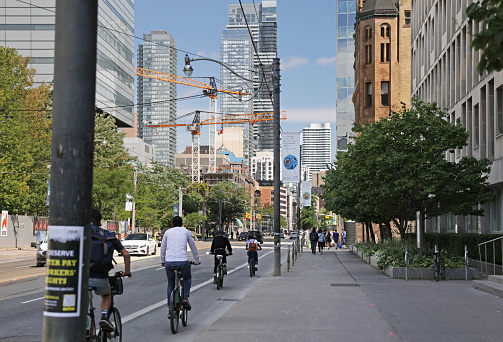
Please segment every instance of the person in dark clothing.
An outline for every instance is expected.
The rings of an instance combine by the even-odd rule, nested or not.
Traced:
[[[316,232],[315,228],[312,228],[309,237],[311,245],[312,253],[315,254],[316,254],[316,248],[318,240],[319,237],[317,232]]]
[[[223,255],[222,263],[223,261],[223,273],[227,275],[226,258],[226,247],[229,252],[229,255],[232,255],[232,248],[229,239],[224,236],[224,232],[220,230],[213,240],[211,246],[210,250],[210,254],[214,254],[214,284],[216,284],[216,279],[217,269],[219,262],[217,255]]]

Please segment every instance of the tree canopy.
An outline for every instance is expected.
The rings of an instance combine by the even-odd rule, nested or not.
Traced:
[[[50,167],[51,121],[52,98],[49,84],[42,84],[34,88],[33,76],[36,70],[28,68],[29,58],[24,58],[14,49],[0,46],[0,173],[2,181],[0,183],[0,208],[14,214],[44,215],[49,212],[46,203]]]
[[[473,36],[472,45],[476,50],[483,50],[477,69],[481,75],[484,71],[490,72],[503,70],[503,57],[502,53],[503,39],[503,0],[480,0],[471,4],[467,9],[467,14],[470,19],[480,23],[482,27],[478,33]]]
[[[246,189],[230,181],[225,181],[215,184],[209,191],[209,195],[207,203],[207,207],[209,210],[208,215],[211,220],[218,223],[220,222],[222,227],[223,227],[232,222],[235,218],[242,217],[244,212],[246,211],[249,206],[249,194],[246,193]]]
[[[378,121],[365,126],[355,125],[355,143],[349,146],[347,152],[340,153],[334,167],[327,172],[324,188],[325,207],[340,214],[345,218],[367,223],[387,224],[392,220],[403,235],[407,220],[413,219],[418,211],[426,217],[431,217],[449,213],[457,215],[480,215],[484,212],[477,205],[492,199],[491,194],[487,192],[490,161],[486,159],[478,160],[471,157],[463,157],[457,162],[449,162],[445,156],[467,145],[468,132],[458,123],[450,123],[445,119],[449,116],[435,104],[427,104],[414,98],[411,109],[404,109]]]

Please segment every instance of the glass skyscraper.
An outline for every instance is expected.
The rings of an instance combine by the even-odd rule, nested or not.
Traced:
[[[272,79],[272,66],[273,60],[277,55],[277,5],[275,0],[271,1],[264,1],[260,4],[243,4],[243,9],[237,4],[228,4],[228,24],[222,36],[222,45],[227,44],[229,37],[229,31],[238,30],[249,36],[246,25],[247,21],[253,36],[253,41],[258,53],[250,46],[253,55],[249,71],[253,69],[252,80],[261,81],[265,78]],[[273,149],[273,135],[272,122],[258,122],[252,129],[251,124],[245,131],[245,152],[245,162],[250,166],[250,159],[254,154],[255,150]],[[252,99],[251,111],[242,113],[273,112],[273,105],[268,86],[256,83],[252,84],[248,83],[248,92],[258,95]],[[228,53],[227,48],[222,47],[222,60],[227,60],[227,64],[233,66],[235,62],[241,63],[241,61],[233,61],[232,55],[245,54],[247,57],[249,52],[246,48],[242,51],[234,50]],[[238,99],[221,100],[221,111],[226,113],[232,110],[231,104],[239,101]],[[244,81],[236,79],[230,83],[226,82],[225,86],[240,89]],[[225,75],[225,68],[222,68],[222,80]],[[221,97],[229,98],[228,94]]]
[[[119,127],[133,127],[133,103],[134,81],[133,77],[134,59],[134,0],[100,0],[98,14],[97,63],[96,88],[96,106],[115,117]],[[55,19],[56,4],[54,0],[28,0],[24,1],[8,0],[0,0],[0,45],[17,49],[19,53],[25,57],[31,57],[29,66],[37,71],[34,77],[35,84],[52,82],[54,77]]]
[[[354,90],[354,69],[353,65],[355,61],[354,55],[355,47],[355,42],[353,37],[356,12],[356,0],[337,0],[336,15],[337,42],[336,45],[336,138],[337,142],[336,147],[336,152],[346,150],[348,142],[352,140],[352,134],[351,130],[355,120],[355,113],[352,98]]]
[[[142,138],[146,143],[155,146],[156,150],[156,160],[173,168],[177,142],[176,127],[149,128],[144,126],[144,121],[151,122],[155,124],[169,122],[174,124],[176,116],[176,101],[169,100],[177,98],[177,88],[175,83],[168,82],[146,77],[138,77],[137,97],[138,101],[141,105],[138,106],[138,137]],[[147,34],[143,34],[143,44],[138,46],[137,65],[140,68],[171,74],[176,74],[177,55],[176,46],[176,42],[171,35],[164,31],[152,31]]]

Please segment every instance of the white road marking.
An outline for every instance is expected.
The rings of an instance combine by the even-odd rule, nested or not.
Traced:
[[[28,303],[30,302],[37,301],[45,298],[43,297],[39,297],[41,298],[38,298],[22,302],[22,304]]]
[[[137,318],[142,315],[143,315],[160,307],[167,305],[167,299],[166,299],[159,302],[149,306],[136,312],[122,318],[122,324],[127,323],[127,322]],[[213,278],[203,282],[195,286],[191,287],[191,293],[209,284],[213,284]],[[246,263],[228,271],[228,275],[240,269],[248,266],[248,264]],[[271,251],[261,255],[263,257],[274,252]]]
[[[34,260],[34,258],[25,258],[21,259],[14,259],[3,261],[0,262],[0,264],[6,263],[19,261],[30,260]]]

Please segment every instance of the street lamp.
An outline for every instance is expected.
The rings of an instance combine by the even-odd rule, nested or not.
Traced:
[[[273,123],[274,145],[274,223],[274,230],[275,234],[274,241],[274,276],[281,276],[280,225],[280,140],[280,62],[279,58],[273,58],[273,75],[272,79],[273,91]],[[240,75],[227,65],[219,61],[208,58],[204,58],[190,59],[187,54],[185,57],[185,65],[183,69],[186,76],[190,77],[195,69],[189,63],[193,61],[204,60],[214,62],[224,67],[236,76],[246,81],[254,83],[270,83],[265,81],[250,80]]]

